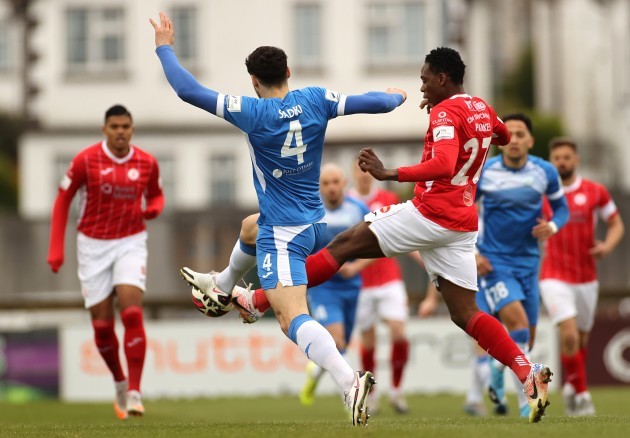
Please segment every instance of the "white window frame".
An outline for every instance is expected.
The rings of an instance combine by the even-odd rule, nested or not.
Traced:
[[[293,65],[299,69],[309,69],[313,70],[322,68],[323,56],[323,45],[324,41],[323,34],[323,8],[321,4],[317,2],[302,2],[295,5],[293,11],[294,35],[295,49]],[[315,19],[315,30],[307,35],[300,30],[301,20],[300,11],[303,11],[310,8],[318,12]],[[305,45],[311,45],[315,47],[313,53],[307,53],[304,49]]]

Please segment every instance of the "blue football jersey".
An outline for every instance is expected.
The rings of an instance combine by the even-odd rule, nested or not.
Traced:
[[[343,203],[338,207],[334,209],[325,208],[324,222],[326,222],[327,226],[323,244],[326,245],[331,241],[339,234],[349,228],[363,221],[365,215],[370,212],[366,204],[354,198],[346,196]],[[361,275],[359,274],[350,279],[343,278],[339,274],[335,274],[330,280],[322,285],[324,287],[329,283],[342,283],[348,285],[348,287],[354,287],[359,288],[361,285]]]
[[[246,136],[252,162],[254,182],[261,213],[259,221],[260,225],[302,225],[319,221],[325,214],[319,195],[319,175],[324,142],[328,120],[343,114],[345,96],[336,92],[317,87],[308,87],[290,92],[283,99],[277,98],[265,99],[242,96],[222,95],[218,97],[217,114],[244,132]]]
[[[537,219],[542,217],[543,194],[552,201],[564,197],[563,192],[557,171],[550,162],[537,157],[530,156],[526,164],[521,169],[512,169],[505,166],[500,155],[487,161],[477,188],[477,199],[479,203],[479,232],[477,245],[481,253],[490,259],[502,258],[508,260],[513,267],[537,268],[539,260],[539,245],[537,239],[532,236],[532,228],[537,225]]]

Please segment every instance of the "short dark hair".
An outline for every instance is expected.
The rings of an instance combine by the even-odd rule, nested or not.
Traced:
[[[270,86],[276,86],[282,84],[287,78],[287,55],[282,49],[271,46],[261,46],[256,49],[246,58],[245,63],[249,74],[255,76],[263,85]]]
[[[455,83],[459,85],[463,84],[466,66],[462,60],[460,55],[456,50],[446,47],[438,47],[425,56],[425,63],[429,65],[430,70],[434,73],[444,73]]]
[[[126,115],[127,116],[131,119],[133,119],[131,114],[123,105],[117,104],[111,107],[106,111],[105,116],[105,122],[107,122],[107,119],[112,116],[122,116]]]
[[[514,120],[523,122],[526,126],[530,134],[533,134],[533,125],[532,121],[530,117],[523,113],[513,113],[505,115],[501,118],[503,122],[506,122],[510,120]]]
[[[548,148],[550,152],[553,150],[562,146],[567,146],[571,148],[575,152],[577,152],[577,146],[576,142],[572,139],[568,137],[554,137],[549,141]]]

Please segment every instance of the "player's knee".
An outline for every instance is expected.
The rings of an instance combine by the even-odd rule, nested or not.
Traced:
[[[579,340],[579,336],[573,333],[565,333],[562,337],[561,342],[563,353],[570,356],[576,354],[579,348],[580,341]]]
[[[243,220],[239,237],[240,241],[244,244],[249,245],[255,245],[258,232],[258,228],[257,221],[260,215],[261,214],[257,213],[247,217]]]

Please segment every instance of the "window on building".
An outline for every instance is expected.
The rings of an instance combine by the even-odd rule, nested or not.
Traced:
[[[121,72],[124,66],[125,53],[124,48],[124,10],[120,8],[69,8],[66,13],[67,25],[67,65],[69,73],[98,73]]]
[[[236,192],[235,181],[235,173],[236,161],[234,155],[222,154],[218,154],[211,157],[210,170],[209,174],[211,187],[211,204],[234,204]]]
[[[369,4],[367,8],[367,54],[368,64],[375,67],[386,66],[411,66],[416,67],[423,61],[426,43],[424,31],[426,27],[426,6],[424,1],[410,1],[404,2],[382,1]]]
[[[6,71],[10,70],[11,66],[10,59],[10,38],[9,25],[8,20],[0,20],[0,72]]]
[[[173,23],[175,34],[175,38],[174,49],[180,61],[185,65],[190,66],[195,64],[197,56],[197,22],[196,18],[197,12],[195,7],[185,7],[174,7],[171,11],[171,19]]]
[[[295,22],[294,39],[295,43],[294,64],[297,68],[314,69],[321,67],[322,49],[322,41],[321,8],[319,4],[299,4],[295,6]]]

